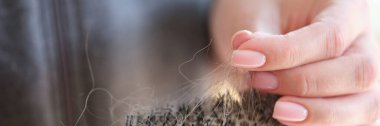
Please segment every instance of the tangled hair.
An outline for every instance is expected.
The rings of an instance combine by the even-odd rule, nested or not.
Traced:
[[[230,94],[225,94],[214,100],[201,103],[182,104],[176,107],[172,105],[155,109],[150,114],[145,114],[127,115],[127,126],[138,125],[165,125],[169,126],[182,125],[186,126],[219,125],[236,126],[234,125],[247,126],[274,126],[281,125],[271,117],[272,113],[273,104],[277,98],[271,95],[262,95],[255,91],[243,93],[244,95],[241,103],[234,101]],[[261,95],[259,96],[251,96],[253,95]],[[256,98],[258,99],[251,99]]]
[[[152,125],[175,126],[179,125],[184,126],[193,126],[214,125],[233,126],[237,125],[244,126],[281,126],[281,124],[271,117],[274,104],[278,98],[277,96],[260,92],[248,87],[247,84],[251,75],[248,71],[246,71],[231,67],[229,64],[221,64],[204,77],[206,79],[191,80],[181,71],[181,67],[185,64],[190,62],[195,59],[196,55],[202,51],[207,49],[211,45],[211,41],[207,46],[196,52],[191,59],[181,64],[178,69],[180,74],[191,84],[173,93],[177,97],[174,99],[169,98],[169,101],[164,100],[160,101],[168,104],[158,105],[154,104],[149,107],[138,105],[134,105],[142,107],[131,107],[132,111],[127,113],[125,121],[126,126],[148,126]],[[87,108],[88,100],[93,93],[97,91],[101,91],[106,93],[110,96],[111,100],[119,104],[124,104],[130,106],[135,106],[130,104],[124,99],[117,99],[106,89],[96,87],[92,67],[88,53],[88,42],[86,41],[85,46],[87,61],[91,76],[92,84],[92,89],[88,94],[82,111],[76,121],[75,125],[77,125],[82,118]],[[116,121],[115,124],[120,121]]]
[[[271,117],[274,104],[278,97],[274,95],[262,93],[253,89],[247,89],[243,87],[247,84],[247,79],[244,74],[248,74],[248,72],[240,71],[236,69],[228,69],[227,76],[222,77],[222,81],[211,81],[212,84],[207,87],[205,93],[197,97],[192,98],[192,99],[175,104],[168,104],[162,107],[153,108],[150,112],[138,112],[127,115],[126,126],[143,125],[155,125],[174,126],[178,125],[185,126],[204,126],[214,125],[233,126],[237,125],[244,126],[280,126],[281,124]],[[215,80],[221,80],[220,79],[213,79]]]

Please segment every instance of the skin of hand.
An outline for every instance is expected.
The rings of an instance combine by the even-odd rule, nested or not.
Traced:
[[[252,76],[250,85],[255,88],[267,92],[282,95],[275,105],[273,117],[285,125],[304,126],[347,126],[368,125],[374,123],[380,116],[380,89],[378,83],[380,72],[379,51],[370,28],[368,6],[368,0],[274,0],[264,4],[272,6],[264,6],[263,1],[247,0],[220,0],[215,3],[212,18],[212,33],[215,41],[214,46],[216,57],[223,62],[230,61],[233,66],[251,71]],[[260,21],[260,7],[270,8],[273,16]],[[232,52],[232,57],[226,57],[229,52]]]

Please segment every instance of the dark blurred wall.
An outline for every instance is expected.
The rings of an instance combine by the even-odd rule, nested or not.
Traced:
[[[0,0],[0,126],[43,126],[62,125],[71,126],[75,124],[84,105],[86,96],[94,84],[96,88],[104,88],[112,92],[115,97],[121,99],[130,96],[130,92],[137,87],[146,86],[156,86],[159,95],[178,89],[186,82],[178,73],[177,66],[191,57],[195,52],[205,46],[210,40],[208,36],[208,16],[210,3],[206,0]],[[102,126],[114,124],[122,125],[123,115],[128,109],[116,108],[113,112],[109,108],[113,105],[110,101],[110,97],[104,92],[97,92],[90,97],[88,109],[77,125]],[[197,78],[204,68],[204,64],[207,59],[205,54],[184,68],[191,78]],[[95,83],[92,81],[85,51],[88,43],[88,55],[92,65]]]
[[[61,111],[55,111],[61,109],[59,105],[60,99],[57,93],[58,88],[57,75],[58,75],[56,63],[58,58],[57,53],[54,49],[57,43],[54,43],[51,23],[48,18],[49,12],[46,11],[42,12],[41,8],[51,9],[44,5],[48,2],[32,0],[1,0],[0,3],[0,98],[1,102],[0,107],[0,125],[6,126],[37,125],[51,125],[59,123],[58,118],[62,118]]]

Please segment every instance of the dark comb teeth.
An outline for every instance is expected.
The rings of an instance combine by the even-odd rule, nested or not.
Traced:
[[[252,90],[241,93],[241,103],[234,100],[229,93],[221,95],[217,98],[200,101],[192,103],[187,103],[178,105],[178,107],[170,106],[158,108],[147,114],[136,114],[127,116],[127,122],[126,126],[136,126],[134,125],[143,126],[153,126],[157,125],[168,126],[175,126],[179,125],[184,126],[215,126],[213,125],[234,126],[236,125],[241,126],[281,126],[281,124],[271,117],[274,104],[277,99],[277,96],[266,94],[261,94]]]

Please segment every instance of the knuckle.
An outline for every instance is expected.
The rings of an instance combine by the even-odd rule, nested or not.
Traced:
[[[358,63],[355,69],[355,75],[356,85],[357,89],[362,90],[367,90],[374,86],[376,82],[379,77],[379,66],[377,62],[374,59],[366,57],[363,57]]]
[[[285,62],[282,62],[284,66],[289,67],[297,66],[299,62],[300,56],[300,48],[299,50],[298,46],[286,45],[288,46],[282,47],[282,51],[280,52],[284,55],[281,55],[281,58],[283,58]],[[285,41],[290,40],[292,40],[289,38],[293,35],[285,35],[284,37]]]
[[[300,81],[301,79],[300,85],[301,83],[300,87],[301,87],[298,93],[301,96],[310,96],[317,92],[318,88],[318,86],[317,82],[315,78],[310,76],[304,75],[301,74],[300,77],[301,77]]]
[[[325,45],[326,53],[327,57],[331,58],[332,57],[336,57],[342,55],[344,51],[346,46],[343,38],[344,38],[343,34],[338,25],[339,24],[331,23],[326,24],[327,28],[329,29],[325,38]]]

